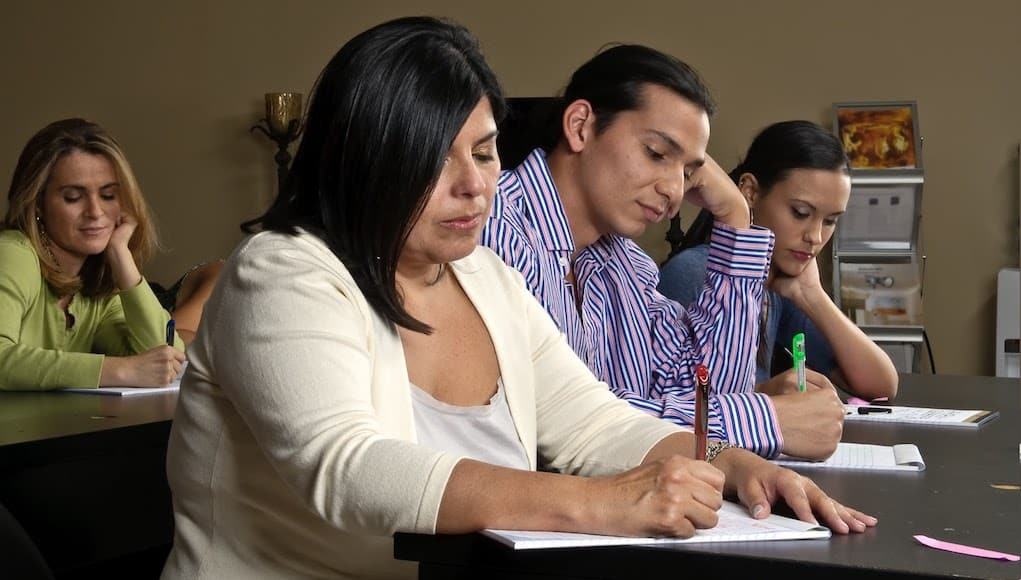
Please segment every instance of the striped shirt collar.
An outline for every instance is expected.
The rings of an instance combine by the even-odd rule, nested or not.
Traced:
[[[549,251],[564,251],[573,256],[575,246],[570,227],[559,193],[550,173],[545,151],[536,147],[518,167],[503,172],[497,185],[507,197],[507,203],[524,208],[528,218],[536,229],[543,232],[542,242]]]

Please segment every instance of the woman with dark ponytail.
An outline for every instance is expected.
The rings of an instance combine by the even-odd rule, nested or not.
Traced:
[[[816,256],[832,237],[838,218],[845,212],[850,194],[849,164],[840,142],[830,132],[809,121],[794,120],[776,123],[765,128],[753,141],[743,161],[730,174],[752,208],[754,223],[773,230],[776,239],[763,307],[756,382],[759,392],[785,393],[798,388],[785,347],[796,333],[805,333],[809,385],[828,386],[820,374],[847,391],[867,399],[896,395],[898,376],[890,358],[837,308],[821,285]],[[682,304],[690,304],[697,296],[705,276],[708,253],[707,239],[713,216],[701,212],[686,233],[680,252],[663,265],[658,291]]]

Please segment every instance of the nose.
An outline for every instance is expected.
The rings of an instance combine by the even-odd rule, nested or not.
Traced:
[[[86,217],[93,218],[101,217],[103,213],[102,202],[98,195],[90,195],[86,197],[85,213]]]
[[[656,191],[661,195],[666,198],[668,205],[668,213],[671,213],[678,208],[682,200],[685,189],[685,176],[683,168],[675,170],[668,170],[657,183]]]
[[[481,168],[475,163],[473,159],[469,158],[470,159],[458,161],[451,160],[451,164],[457,166],[453,168],[456,174],[453,184],[453,192],[459,196],[476,197],[486,193],[487,181]]]
[[[823,237],[823,225],[821,220],[812,220],[804,231],[803,239],[815,246],[821,246]]]

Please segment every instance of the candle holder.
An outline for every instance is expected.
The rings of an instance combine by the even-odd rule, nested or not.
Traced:
[[[250,133],[259,130],[277,144],[278,150],[274,157],[277,166],[278,180],[278,192],[282,191],[283,186],[292,157],[288,149],[290,144],[300,136],[303,128],[301,123],[302,105],[302,93],[266,93],[265,98],[266,116],[250,129]]]

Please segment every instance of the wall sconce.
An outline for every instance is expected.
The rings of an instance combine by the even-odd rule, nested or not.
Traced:
[[[302,107],[302,93],[266,93],[265,98],[265,108],[266,116],[250,129],[252,131],[259,130],[277,144],[278,150],[274,157],[277,164],[278,180],[278,194],[281,190],[292,158],[288,148],[291,143],[299,137],[303,129],[301,121]]]

